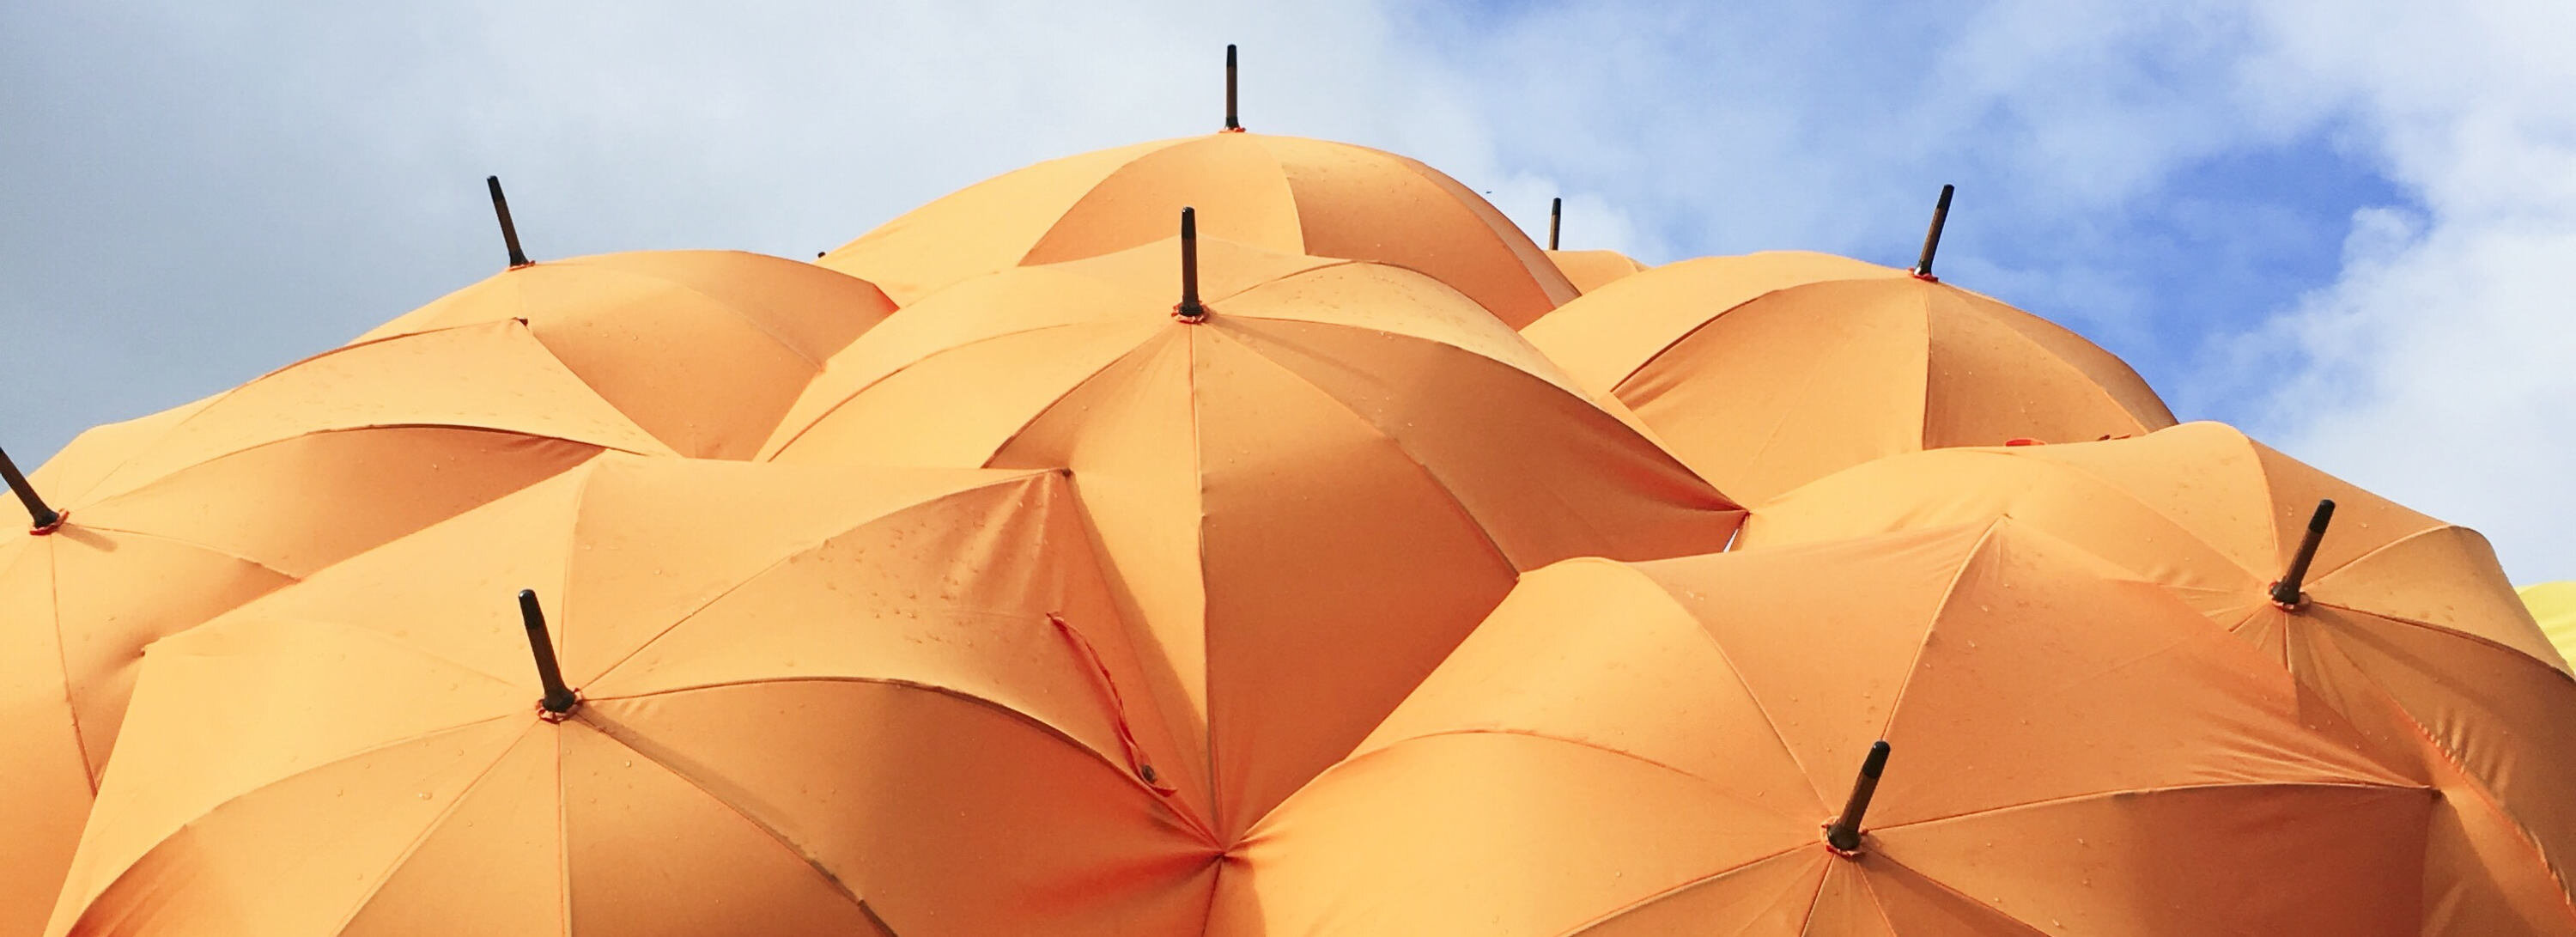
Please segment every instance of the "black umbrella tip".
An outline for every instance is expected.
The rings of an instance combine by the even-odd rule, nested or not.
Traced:
[[[1185,323],[1196,323],[1205,320],[1207,310],[1199,296],[1197,249],[1197,232],[1194,207],[1182,207],[1180,214],[1181,296],[1173,311],[1174,317]]]
[[[1225,82],[1224,88],[1225,98],[1224,126],[1221,132],[1244,132],[1238,115],[1237,45],[1229,43],[1226,47]]]
[[[1936,203],[1935,211],[1916,265],[1911,272],[1914,277],[1929,282],[1938,282],[1938,277],[1933,274],[1933,264],[1955,191],[1955,185],[1944,184]]]
[[[532,589],[521,589],[516,596],[543,692],[539,703],[540,717],[550,722],[560,722],[569,717],[580,706],[581,698],[564,682],[546,621],[536,594]]]
[[[495,174],[487,177],[487,187],[494,209],[497,221],[504,239],[509,261],[509,270],[528,266],[532,263],[523,250],[519,240],[502,185]]]
[[[1875,741],[1862,765],[1846,804],[1839,815],[1825,826],[1825,843],[1831,851],[1847,857],[1858,855],[1862,845],[1862,823],[1885,768],[1891,749],[1887,740]]]
[[[2289,611],[2295,611],[2307,605],[2308,597],[2303,590],[2305,580],[2335,511],[2335,502],[2330,499],[2320,499],[2312,514],[2299,545],[2282,577],[2270,587],[2269,597],[2276,606]]]

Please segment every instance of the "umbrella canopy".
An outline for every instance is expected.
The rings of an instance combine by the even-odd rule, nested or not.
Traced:
[[[1203,244],[1201,316],[1176,315],[1177,245],[1170,240],[1102,258],[1015,270],[960,284],[897,315],[834,359],[768,449],[780,461],[1068,468],[1104,552],[1124,615],[1165,663],[1150,688],[1180,738],[1206,739],[1207,753],[1175,774],[1188,796],[1212,803],[1220,833],[1237,832],[1359,739],[1507,590],[1516,572],[1577,554],[1645,558],[1718,549],[1741,512],[1629,426],[1590,403],[1516,335],[1438,280],[1389,265],[1279,254],[1211,239]]]
[[[977,273],[1109,254],[1170,237],[1172,215],[1184,206],[1196,206],[1204,216],[1210,235],[1282,253],[1377,261],[1417,270],[1450,285],[1517,329],[1577,294],[1528,236],[1471,189],[1419,161],[1368,148],[1312,139],[1244,133],[1222,133],[1127,146],[1045,162],[978,183],[896,218],[816,262],[875,282],[903,306]]]
[[[1616,251],[1606,250],[1550,250],[1545,253],[1579,293],[1590,294],[1611,282],[1645,269],[1649,266]]]
[[[2415,934],[2428,791],[2351,751],[2360,741],[2251,650],[2206,625],[2178,601],[2055,539],[2002,524],[1636,564],[1580,559],[1536,571],[1357,751],[1263,821],[1221,883],[1212,935],[1375,933],[1442,935],[1946,935]],[[1874,762],[1874,798],[1855,790]],[[1827,839],[1847,819],[1841,848]]]
[[[2562,581],[2534,585],[2519,589],[2519,595],[2562,659],[2576,658],[2576,581]]]
[[[2124,362],[2065,329],[1976,293],[1846,258],[1798,251],[1682,261],[1621,279],[1531,325],[1527,336],[1589,391],[1623,400],[1702,476],[1750,503],[1871,458],[1928,448],[2001,444],[2021,438],[2066,442],[2146,432],[2175,422],[2165,404]]]
[[[2576,859],[2576,682],[2513,593],[2484,538],[2378,498],[2219,425],[2195,422],[2132,440],[1914,454],[1856,467],[1765,504],[1743,531],[1740,550],[2008,516],[2065,538],[2169,589],[2295,676],[2364,731],[2386,759],[2412,761],[2446,793],[2436,812],[2428,907],[2437,912],[2427,934],[2547,934],[2576,928],[2562,869]],[[2332,519],[2296,576],[2320,499],[2332,499]]]
[[[608,457],[336,566],[151,649],[142,688],[49,933],[230,935],[441,934],[1179,934],[1204,915],[1210,847],[1197,822],[1171,810],[1144,777],[1169,740],[1119,712],[1114,689],[1138,678],[1057,473],[834,469]]]
[[[825,359],[894,310],[891,300],[865,281],[796,261],[737,251],[689,250],[619,253],[529,264],[505,271],[379,326],[357,339],[359,343],[465,325],[520,320],[546,351],[627,417],[683,456],[749,459]]]
[[[667,455],[670,450],[608,406],[543,350],[520,323],[504,322],[448,329],[343,348],[297,363],[206,401],[85,435],[32,477],[39,495],[67,515],[59,529],[0,540],[0,783],[0,877],[8,899],[0,917],[30,933],[70,850],[118,731],[143,646],[338,560],[564,471],[608,449]]]

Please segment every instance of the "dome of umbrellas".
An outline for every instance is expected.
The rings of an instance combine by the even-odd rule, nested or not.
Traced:
[[[1233,111],[1233,50],[1221,131],[1045,161],[939,198],[809,262],[718,250],[530,259],[491,180],[507,269],[215,397],[87,432],[33,472],[5,472],[32,524],[0,547],[0,935],[1163,935],[2576,935],[2576,679],[2481,537],[2352,486],[2220,423],[2178,423],[2132,368],[2069,329],[1935,273],[1949,187],[1909,268],[1794,250],[1647,264],[1531,238],[1469,187],[1416,160],[1354,145],[1245,131]]]

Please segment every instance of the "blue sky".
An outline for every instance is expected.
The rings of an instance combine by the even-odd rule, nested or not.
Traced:
[[[2576,496],[2563,481],[2576,454],[2576,346],[2552,269],[2576,254],[2576,71],[2549,39],[2576,35],[2576,4],[2492,0],[2440,8],[2316,0],[1958,3],[1417,3],[1323,0],[1286,7],[1121,0],[1071,9],[980,2],[778,3],[724,13],[660,3],[210,5],[117,1],[0,6],[0,319],[15,354],[1,379],[0,444],[31,463],[85,426],[184,402],[316,351],[498,268],[480,177],[502,174],[530,249],[541,257],[650,247],[732,247],[808,257],[940,193],[1024,163],[1101,146],[1213,129],[1222,43],[1245,45],[1245,117],[1253,129],[1351,140],[1405,152],[1448,170],[1536,229],[1551,195],[1568,198],[1568,245],[1617,247],[1653,261],[1788,246],[1908,262],[1941,183],[1961,187],[1940,262],[1946,278],[2067,323],[2127,358],[2186,416],[2230,420],[2324,467],[2495,537],[2518,581],[2576,576]]]

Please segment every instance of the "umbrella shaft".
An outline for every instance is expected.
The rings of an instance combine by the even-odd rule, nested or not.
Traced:
[[[1955,189],[1952,185],[1944,184],[1915,270],[1918,275],[1930,275]]]

